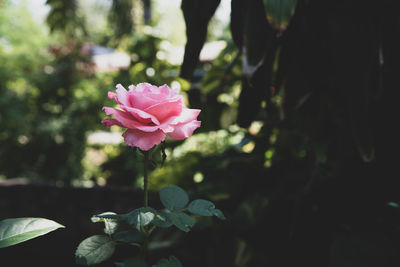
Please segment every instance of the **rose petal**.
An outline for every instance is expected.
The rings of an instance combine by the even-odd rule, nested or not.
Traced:
[[[153,132],[159,129],[159,126],[152,126],[146,125],[138,121],[129,113],[113,108],[107,107],[103,107],[103,109],[106,113],[106,115],[114,115],[115,120],[117,120],[122,126],[123,127],[133,129],[138,129],[142,131],[149,132]]]
[[[132,85],[128,87],[129,89],[138,91],[139,92],[143,92],[149,89],[146,88],[150,88],[152,85],[148,83],[143,82],[145,83],[140,83],[135,86]]]
[[[192,109],[184,108],[179,116],[175,120],[176,123],[182,123],[194,120],[196,120],[198,116],[201,111],[200,109]]]
[[[136,86],[132,85],[129,86],[130,91],[128,93],[131,102],[131,106],[142,110],[149,107],[157,104],[164,101],[168,101],[169,99],[173,99],[182,98],[175,92],[177,91],[172,90],[166,85],[158,87],[147,83],[140,83]]]
[[[141,110],[134,108],[122,105],[119,106],[124,110],[128,112],[133,116],[139,121],[143,123],[151,123],[151,122],[157,125],[161,124],[160,123],[158,119],[154,116],[153,115]]]
[[[121,84],[117,84],[116,87],[116,99],[118,103],[123,105],[127,106],[131,105],[129,103],[128,92]]]
[[[131,107],[133,107],[142,110],[146,109],[146,108],[156,104],[160,102],[159,101],[150,97],[149,96],[149,95],[139,91],[138,91],[133,90],[128,92],[129,97],[131,105]]]
[[[174,97],[174,98],[166,100],[160,103],[158,103],[147,108],[144,111],[153,115],[158,118],[159,121],[163,121],[167,118],[169,118],[173,116],[178,116],[182,111],[182,103],[183,101],[181,97]]]
[[[115,125],[122,127],[124,127],[120,122],[115,119],[111,118],[107,118],[109,119],[105,119],[100,122],[103,123],[104,126],[109,127]]]
[[[138,130],[133,129],[129,129],[123,134],[124,140],[124,141],[127,145],[135,147],[139,147],[142,150],[146,151],[150,149],[155,145],[159,144],[163,141],[165,140],[165,135],[162,131],[158,130],[154,132],[149,133]]]
[[[164,133],[168,133],[174,131],[174,126],[178,124],[196,120],[201,110],[197,109],[192,109],[184,108],[179,116],[173,116],[166,119],[159,125],[159,127]]]
[[[159,87],[160,93],[171,96],[172,97],[177,95],[177,91],[175,90],[170,89],[165,83],[164,85],[163,85]]]
[[[116,93],[112,92],[108,92],[108,98],[110,99],[114,98],[114,100],[117,96]]]
[[[174,126],[174,131],[173,131],[167,134],[171,137],[171,138],[177,140],[181,140],[191,136],[193,134],[194,130],[200,127],[201,123],[200,121],[194,120],[192,121],[187,122],[183,123],[180,123]]]

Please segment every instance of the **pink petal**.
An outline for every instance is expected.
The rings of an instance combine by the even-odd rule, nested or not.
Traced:
[[[103,107],[103,109],[106,113],[106,115],[114,115],[115,120],[119,122],[122,126],[123,127],[132,129],[136,129],[147,132],[153,132],[159,129],[159,126],[149,126],[142,123],[138,121],[129,113],[113,108],[107,107]]]
[[[136,85],[136,87],[134,86],[130,87],[132,86],[127,87],[130,89],[135,88],[136,91],[140,92],[149,91],[149,87],[150,89],[153,85],[143,82],[145,83],[140,83]]]
[[[146,151],[150,149],[155,145],[160,144],[161,142],[165,140],[165,135],[162,131],[158,130],[154,132],[149,133],[138,130],[132,129],[128,129],[123,135],[125,143],[130,146],[137,147],[141,149],[142,150]]]
[[[159,102],[157,99],[154,99],[148,96],[150,95],[136,90],[133,90],[128,92],[131,104],[130,106],[141,110],[147,109],[146,108],[156,104]]]
[[[120,122],[115,119],[111,118],[107,118],[109,119],[105,119],[100,122],[103,123],[104,126],[109,127],[115,125],[122,127],[124,127]]]
[[[128,93],[127,91],[121,84],[117,84],[116,87],[116,99],[118,103],[127,106],[129,106],[129,102]]]
[[[123,127],[127,128],[131,128],[135,126],[132,122],[133,122],[132,117],[129,113],[113,108],[107,107],[103,107],[104,112],[105,110],[106,115],[114,115],[115,120],[119,122]]]
[[[170,99],[174,99],[179,97],[182,98],[178,95],[176,90],[171,90],[168,86],[164,84],[165,85],[159,87],[152,85],[148,83],[140,83],[136,86],[132,85],[129,86],[130,91],[128,93],[132,105],[130,106],[140,109],[144,109],[161,102]]]
[[[177,95],[177,92],[171,89],[165,84],[159,87],[160,93],[171,96],[173,96]]]
[[[169,99],[151,106],[145,109],[146,112],[151,114],[158,118],[159,121],[163,121],[167,118],[169,118],[173,116],[178,116],[182,111],[182,105],[183,107],[182,101],[183,101],[181,97],[175,97],[171,99]]]
[[[143,123],[151,123],[151,122],[157,125],[161,124],[160,123],[158,119],[154,116],[153,115],[141,110],[135,108],[129,107],[122,105],[119,106],[124,110],[128,112],[133,116],[139,121]]]
[[[108,92],[108,98],[111,99],[113,98],[116,99],[117,95],[113,92]]]
[[[170,137],[176,140],[181,140],[191,136],[193,134],[194,130],[200,127],[201,123],[200,121],[194,120],[192,121],[187,122],[183,123],[180,123],[174,126],[174,131],[167,134],[170,136]]]
[[[196,120],[198,116],[201,111],[200,109],[192,109],[184,108],[178,118],[176,118],[175,122],[178,123],[182,123],[194,120]]]
[[[174,131],[174,126],[178,124],[196,120],[201,110],[197,109],[193,109],[183,108],[182,113],[177,116],[173,116],[166,119],[159,125],[159,128],[165,133],[169,133]]]

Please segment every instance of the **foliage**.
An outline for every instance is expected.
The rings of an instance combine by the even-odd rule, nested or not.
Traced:
[[[117,214],[113,212],[105,212],[92,217],[92,222],[104,222],[105,226],[104,231],[107,235],[95,235],[87,238],[80,243],[75,253],[76,263],[84,265],[93,265],[104,261],[110,258],[114,252],[115,246],[122,243],[140,247],[143,259],[148,246],[147,239],[150,235],[157,227],[166,228],[174,226],[185,232],[189,232],[195,223],[195,219],[189,213],[198,216],[215,216],[221,219],[226,219],[221,210],[215,208],[215,206],[212,202],[201,199],[196,199],[189,203],[189,195],[181,188],[174,185],[170,185],[161,189],[159,194],[161,203],[164,205],[165,209],[159,210],[149,207],[142,207],[125,214]],[[182,266],[179,260],[173,256],[168,259],[160,259],[154,266],[170,266],[174,267]],[[136,264],[146,266],[145,263],[138,258],[127,259],[123,262],[115,263],[119,266],[136,266]],[[116,232],[120,223],[125,223],[132,227],[134,230]]]
[[[14,218],[10,219],[7,219],[0,221],[0,248],[12,246],[39,236],[44,235],[59,228],[64,228],[64,226],[57,223],[51,220],[46,219],[42,218]]]
[[[166,142],[166,163],[155,169],[161,160],[154,162],[150,176],[150,187],[154,192],[170,184],[177,184],[203,199],[210,199],[231,218],[228,226],[211,225],[208,216],[198,218],[194,227],[186,215],[168,215],[167,211],[155,210],[164,221],[155,216],[147,223],[155,212],[137,209],[130,221],[135,227],[127,230],[122,227],[112,234],[115,219],[101,218],[107,226],[105,232],[111,235],[115,243],[142,243],[143,239],[136,227],[149,227],[156,223],[160,226],[178,226],[184,230],[195,228],[191,236],[185,237],[186,246],[175,247],[182,262],[207,266],[323,266],[332,261],[341,266],[346,257],[340,258],[340,248],[348,247],[357,250],[354,240],[361,240],[359,233],[371,232],[398,245],[398,210],[386,203],[399,203],[395,157],[397,132],[395,127],[398,78],[398,15],[389,0],[382,4],[359,3],[355,1],[231,0],[230,34],[225,35],[226,48],[211,62],[199,62],[199,53],[210,32],[208,28],[219,1],[183,1],[182,9],[187,27],[187,42],[183,64],[180,68],[164,59],[171,43],[181,43],[177,40],[165,40],[151,27],[137,27],[137,20],[128,8],[119,17],[110,13],[110,18],[122,19],[112,21],[92,39],[90,27],[76,28],[82,33],[87,30],[88,35],[72,33],[55,40],[47,37],[29,19],[27,13],[19,13],[3,0],[0,9],[0,86],[1,93],[0,170],[5,177],[27,176],[69,182],[74,179],[76,185],[95,184],[141,186],[140,154],[132,156],[129,147],[106,144],[86,144],[86,134],[101,129],[99,107],[106,104],[105,94],[117,81],[126,84],[147,81],[156,84],[180,85],[189,105],[203,110],[199,117],[203,124],[198,133],[184,142]],[[131,56],[131,66],[125,70],[101,74],[92,72],[86,57],[78,52],[87,39],[128,52]],[[186,207],[202,214],[219,214],[209,202],[200,201]],[[88,18],[78,12],[71,18],[64,15],[64,22],[79,23]],[[129,266],[144,263],[137,259],[126,259],[117,266]],[[214,233],[211,237],[202,234],[204,229]],[[116,38],[117,32],[125,29],[122,38]],[[377,250],[369,249],[370,255],[378,255]],[[116,28],[113,23],[127,23]],[[207,207],[199,212],[196,206]],[[64,35],[62,26],[57,34]],[[72,43],[66,36],[74,36]],[[165,238],[155,232],[154,237]],[[190,255],[185,261],[181,255]]]

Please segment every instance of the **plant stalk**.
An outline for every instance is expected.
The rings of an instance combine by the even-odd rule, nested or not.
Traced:
[[[148,206],[148,166],[151,156],[151,150],[147,151],[143,151],[144,157],[144,161],[143,165],[144,169],[143,168],[144,182],[143,188],[144,190],[144,207],[147,208]],[[148,238],[148,233],[144,227],[140,230],[143,234],[144,238],[142,246],[142,258],[145,259],[147,254],[149,241]]]
[[[149,151],[143,151],[144,157],[144,193],[144,207],[148,207],[148,165],[150,158],[151,152]]]

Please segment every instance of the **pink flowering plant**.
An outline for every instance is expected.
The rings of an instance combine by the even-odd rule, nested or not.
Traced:
[[[166,135],[177,140],[181,140],[191,136],[194,130],[200,126],[201,122],[196,120],[200,112],[200,109],[191,109],[184,107],[184,102],[182,96],[178,94],[178,90],[172,90],[166,85],[158,87],[147,83],[141,83],[136,86],[130,85],[128,92],[120,83],[116,87],[116,93],[109,92],[109,98],[114,98],[119,105],[119,109],[107,107],[102,107],[107,115],[114,115],[114,118],[109,118],[102,121],[105,126],[117,125],[127,129],[123,135],[125,143],[130,146],[146,151],[165,140]]]
[[[130,84],[127,91],[120,83],[116,87],[116,92],[108,92],[108,98],[115,99],[119,108],[102,107],[106,114],[114,117],[105,119],[101,122],[107,127],[115,125],[125,129],[123,135],[125,144],[132,147],[137,147],[144,155],[143,167],[144,171],[144,205],[125,214],[117,214],[113,212],[106,212],[92,217],[92,222],[104,222],[105,226],[104,231],[106,235],[95,235],[87,238],[80,243],[75,254],[77,263],[84,265],[92,265],[105,261],[111,257],[117,244],[125,243],[133,245],[139,248],[138,257],[133,257],[116,263],[117,266],[125,267],[134,266],[150,266],[147,262],[148,248],[151,233],[158,227],[164,228],[175,227],[185,232],[189,232],[196,222],[194,216],[215,216],[221,219],[225,219],[223,214],[212,202],[202,199],[197,199],[190,202],[188,194],[181,188],[175,185],[169,185],[161,189],[159,193],[160,199],[165,209],[157,210],[148,205],[148,165],[155,147],[165,141],[167,134],[171,139],[180,140],[190,137],[201,124],[197,119],[200,110],[185,107],[183,98],[177,90],[170,89],[167,85],[157,86],[146,83],[141,83],[135,86]],[[175,256],[170,256],[169,259],[161,259],[151,266],[167,266],[174,267],[182,266],[181,262]],[[121,222],[131,226],[131,230],[117,232]]]

